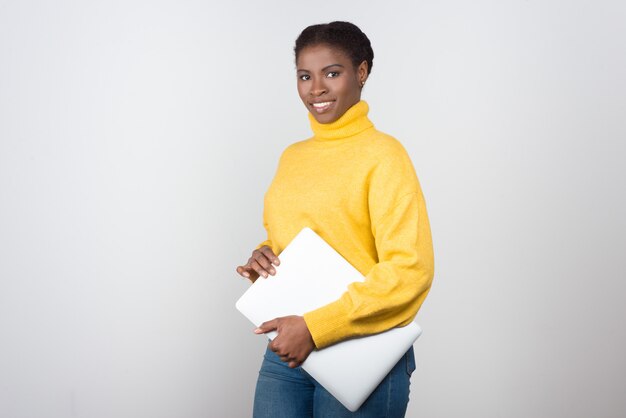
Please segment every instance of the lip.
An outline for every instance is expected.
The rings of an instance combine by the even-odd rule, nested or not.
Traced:
[[[330,109],[334,106],[335,100],[315,100],[317,101],[310,102],[310,105],[315,112],[319,114],[327,112]]]

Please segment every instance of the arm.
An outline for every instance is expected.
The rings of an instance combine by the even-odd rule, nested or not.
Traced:
[[[322,307],[304,314],[304,319],[310,331],[316,347],[320,349],[350,337],[368,335],[384,331],[397,326],[407,325],[413,320],[429,291],[434,274],[434,260],[429,221],[423,196],[408,156],[402,156],[382,165],[372,179],[370,194],[371,227],[379,260],[367,274],[364,282],[353,282],[339,299]]]
[[[255,247],[255,249],[259,249],[264,246],[267,246],[271,248],[274,247],[270,238],[270,233],[269,224],[267,218],[267,214],[266,205],[264,202],[263,215],[263,225],[267,235],[267,239],[262,242]]]
[[[272,249],[272,241],[269,239],[269,228],[266,215],[265,207],[264,206],[263,217],[263,224],[267,233],[268,239],[256,246],[246,264],[244,265],[237,266],[236,271],[242,276],[249,279],[254,283],[261,275],[266,278],[270,275],[275,275],[276,271],[272,264],[278,266],[280,262]]]
[[[305,322],[301,316],[293,315],[289,316],[277,318],[265,322],[253,331],[257,334],[261,334],[276,330],[278,334],[269,344],[270,349],[280,356],[281,360],[288,363],[289,368],[294,368],[300,366],[314,349],[314,344],[310,333]],[[258,250],[266,254],[267,260],[261,260],[259,264],[251,264],[255,267],[260,267],[266,269],[258,271],[267,278],[267,273],[275,275],[275,269],[269,264],[270,260],[274,260],[274,265],[279,266],[279,261],[271,249],[272,243],[269,237],[269,226],[267,220],[267,213],[264,207],[263,218],[263,223],[268,235],[268,239],[264,241],[256,247],[254,254]]]

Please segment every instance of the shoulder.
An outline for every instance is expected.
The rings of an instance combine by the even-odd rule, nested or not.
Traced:
[[[287,156],[294,154],[305,152],[308,152],[309,148],[309,144],[312,138],[305,139],[299,140],[288,145],[283,149],[282,155]]]
[[[300,152],[304,151],[307,149],[307,145],[310,141],[311,138],[307,138],[309,139],[305,139],[294,142],[289,145],[284,149],[283,154],[286,154]]]
[[[285,147],[281,153],[279,160],[279,164],[283,163],[290,160],[290,159],[297,158],[301,153],[306,152],[306,140],[301,140],[290,144]]]
[[[415,192],[419,189],[419,183],[413,163],[405,147],[399,140],[392,136],[383,132],[377,131],[375,136],[371,142],[371,153],[376,157],[376,162],[373,166],[370,175],[370,190],[379,190],[388,197],[390,191],[396,197]]]
[[[395,137],[386,133],[376,130],[373,134],[372,140],[368,142],[371,151],[376,157],[378,165],[394,167],[402,169],[413,168],[410,156],[401,141]]]

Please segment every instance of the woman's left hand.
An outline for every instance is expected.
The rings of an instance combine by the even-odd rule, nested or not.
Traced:
[[[314,341],[302,316],[290,315],[292,316],[281,317],[265,322],[253,331],[258,334],[262,334],[272,331],[276,331],[278,336],[269,343],[269,348],[278,355],[279,355],[282,361],[287,362],[290,368],[294,368],[300,366],[306,359],[315,347]]]

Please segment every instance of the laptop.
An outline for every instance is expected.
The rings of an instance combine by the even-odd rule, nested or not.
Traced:
[[[236,303],[236,308],[256,326],[273,318],[291,315],[301,315],[338,299],[347,289],[349,283],[366,280],[364,276],[308,226],[299,232],[279,255],[280,265],[276,267],[276,275],[267,278],[259,277]],[[406,326],[395,328],[382,333],[347,340],[312,352],[301,367],[351,412],[357,410],[421,334],[422,330],[417,323],[413,322]],[[271,339],[277,336],[276,331],[265,334]]]

